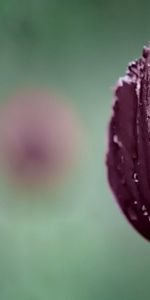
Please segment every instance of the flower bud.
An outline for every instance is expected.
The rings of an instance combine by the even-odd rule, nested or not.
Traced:
[[[113,114],[109,126],[109,147],[107,155],[108,179],[111,187],[114,193],[118,203],[122,211],[129,221],[138,232],[150,241],[150,47],[144,47],[141,58],[130,63],[128,66],[125,76],[120,78],[115,88],[115,100],[113,108]]]

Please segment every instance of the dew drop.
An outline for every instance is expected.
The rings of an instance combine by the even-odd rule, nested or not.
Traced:
[[[139,182],[138,175],[135,171],[135,173],[133,175],[134,182],[137,183]]]
[[[137,221],[138,219],[138,217],[136,213],[132,207],[129,207],[128,210],[128,215],[130,220],[133,221]]]
[[[142,205],[142,211],[145,211],[146,209],[145,205]]]
[[[122,144],[119,140],[117,135],[114,135],[113,138],[113,142],[119,146],[120,147],[122,147]]]

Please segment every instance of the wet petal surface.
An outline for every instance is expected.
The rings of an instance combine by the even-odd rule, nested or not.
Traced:
[[[115,100],[113,108],[113,113],[109,127],[109,149],[107,155],[108,178],[110,185],[123,212],[129,221],[139,233],[140,233],[150,241],[150,178],[149,174],[150,168],[150,47],[144,47],[142,57],[138,60],[134,61],[128,65],[128,68],[124,77],[120,78],[115,88]]]

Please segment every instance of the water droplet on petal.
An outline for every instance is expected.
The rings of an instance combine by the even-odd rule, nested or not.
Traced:
[[[137,183],[139,182],[138,175],[135,171],[135,173],[133,175],[134,182]]]
[[[146,210],[146,206],[144,205],[142,205],[142,211],[145,211]]]
[[[133,208],[134,207],[129,207],[128,210],[128,215],[130,220],[133,221],[137,221],[138,219],[138,218],[137,214]]]

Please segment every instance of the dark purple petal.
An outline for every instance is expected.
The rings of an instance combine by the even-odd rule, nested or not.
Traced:
[[[129,65],[125,76],[119,80],[115,89],[115,103],[113,107],[113,115],[110,122],[109,129],[109,148],[107,156],[108,177],[110,185],[123,212],[131,224],[146,238],[150,241],[150,178],[149,174],[150,168],[150,48],[144,46],[142,58],[131,63]]]

